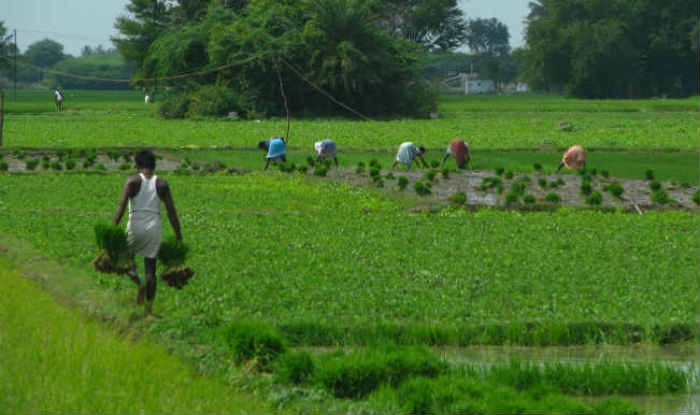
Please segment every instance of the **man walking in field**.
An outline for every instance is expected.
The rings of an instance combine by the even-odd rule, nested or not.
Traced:
[[[61,92],[57,87],[54,92],[55,96],[55,102],[56,108],[58,112],[61,112],[63,99],[63,96]]]
[[[182,241],[182,237],[178,218],[168,183],[164,180],[154,175],[155,165],[155,155],[150,151],[142,151],[134,157],[139,174],[128,177],[124,185],[122,195],[113,222],[117,226],[124,213],[128,200],[129,214],[127,229],[127,238],[129,249],[132,253],[144,257],[144,263],[146,283],[142,284],[135,268],[129,274],[132,280],[139,286],[137,300],[137,304],[143,304],[145,295],[146,301],[145,312],[150,315],[156,292],[156,262],[162,239],[160,211],[160,203],[164,202],[168,218],[178,241]]]
[[[336,167],[338,167],[337,150],[336,144],[330,139],[326,139],[321,141],[315,142],[314,147],[318,155],[317,159],[319,162],[324,158],[333,158],[335,162]]]
[[[258,143],[258,148],[267,152],[265,158],[266,162],[265,165],[264,170],[267,170],[270,162],[274,162],[281,161],[286,162],[286,142],[282,137],[276,136],[266,140],[262,141]]]
[[[584,149],[580,145],[576,145],[569,148],[564,155],[556,171],[558,173],[562,167],[566,165],[569,169],[576,170],[582,167],[585,167],[586,162],[585,153]]]
[[[450,156],[454,156],[456,162],[459,169],[465,169],[470,162],[470,158],[469,145],[464,141],[458,138],[454,138],[448,147],[442,161],[442,167]]]
[[[424,167],[428,168],[428,165],[424,159],[423,156],[426,150],[423,146],[418,147],[411,142],[405,142],[400,145],[394,161],[392,165],[392,169],[399,163],[405,164],[410,169],[416,157],[420,159]]]

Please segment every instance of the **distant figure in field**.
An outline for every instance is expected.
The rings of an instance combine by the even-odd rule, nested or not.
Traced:
[[[420,159],[424,167],[428,167],[428,165],[424,159],[423,156],[426,150],[423,146],[418,147],[411,142],[405,142],[400,145],[394,161],[392,165],[392,169],[399,163],[405,164],[410,169],[416,157]]]
[[[122,195],[113,222],[117,226],[124,213],[128,201],[129,213],[127,227],[127,238],[129,251],[144,258],[146,285],[142,284],[135,267],[129,274],[130,278],[139,286],[137,300],[137,304],[143,304],[145,295],[146,300],[145,313],[150,314],[156,291],[156,262],[162,239],[160,211],[160,203],[164,202],[170,223],[175,233],[177,240],[182,241],[179,221],[168,183],[164,180],[154,175],[156,161],[154,154],[150,151],[142,151],[134,157],[139,174],[128,177],[124,185]]]
[[[145,96],[145,104],[151,104],[153,102],[152,99],[151,95],[147,93]]]
[[[469,146],[466,142],[458,138],[454,138],[448,146],[445,154],[442,161],[442,167],[444,165],[449,156],[453,156],[455,158],[458,168],[462,169],[466,168],[470,161],[470,157]]]
[[[582,167],[585,167],[586,162],[585,153],[584,149],[580,145],[576,145],[569,148],[563,156],[562,160],[557,169],[557,174],[563,166],[565,166],[572,170],[576,170]]]
[[[64,98],[61,92],[57,87],[54,92],[55,96],[55,102],[56,108],[58,112],[61,112],[62,108],[62,103]]]
[[[333,158],[335,162],[336,167],[338,167],[337,150],[336,144],[330,139],[326,139],[321,141],[315,142],[314,147],[318,155],[317,159],[319,162],[324,158]]]
[[[266,152],[265,159],[266,161],[264,169],[266,170],[271,162],[275,162],[280,161],[286,162],[286,142],[282,137],[276,136],[266,140],[258,142],[258,148]]]

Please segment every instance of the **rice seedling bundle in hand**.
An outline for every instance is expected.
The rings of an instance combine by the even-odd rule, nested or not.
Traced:
[[[190,267],[185,264],[185,261],[188,248],[184,243],[173,238],[171,238],[162,243],[159,251],[158,258],[161,262],[164,268],[160,276],[169,286],[181,289],[187,284],[189,279],[194,275],[195,271]]]
[[[114,273],[123,275],[129,272],[134,265],[133,255],[128,250],[127,237],[126,233],[121,227],[104,223],[99,223],[94,226],[97,244],[99,251],[98,255],[92,262],[93,267],[99,272],[104,273]]]

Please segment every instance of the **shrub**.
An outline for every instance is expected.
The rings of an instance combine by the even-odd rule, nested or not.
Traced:
[[[696,191],[693,195],[692,198],[693,202],[697,205],[700,205],[700,191]]]
[[[198,117],[221,116],[226,115],[230,112],[236,110],[237,101],[232,89],[224,86],[215,84],[202,85],[199,89],[189,94],[188,98],[188,103],[185,116],[190,117]]]
[[[331,354],[321,359],[316,370],[316,376],[320,384],[338,398],[356,398],[365,396],[383,384],[387,384],[395,387],[408,378],[414,376],[435,377],[447,370],[447,365],[436,357],[425,347],[405,347],[387,345],[362,348],[350,354]]]
[[[165,119],[173,119],[184,118],[188,110],[191,101],[189,97],[186,93],[182,92],[181,93],[171,94],[165,97],[158,108],[159,116]]]
[[[466,193],[464,192],[458,192],[453,195],[452,200],[455,204],[457,204],[461,205],[465,203],[467,199],[466,197]]]
[[[538,172],[542,171],[542,165],[538,163],[534,163],[533,166],[534,170]]]
[[[653,180],[654,178],[654,174],[652,170],[651,169],[647,169],[645,173],[645,176],[647,180]]]
[[[583,181],[580,186],[580,190],[581,194],[587,196],[591,194],[592,192],[592,187],[591,183],[587,181]]]
[[[539,178],[538,181],[538,185],[542,188],[546,188],[547,186],[547,180],[544,178]]]
[[[496,174],[500,176],[504,174],[505,169],[502,167],[498,167],[500,168],[496,168]]]
[[[590,205],[598,205],[602,204],[603,198],[602,199],[602,194],[598,191],[593,191],[586,199],[586,203]]]
[[[76,166],[76,161],[73,159],[68,159],[65,163],[66,168],[67,170],[71,170],[75,168]]]
[[[8,163],[4,161],[0,161],[0,171],[8,171],[9,167]]]
[[[40,161],[38,158],[33,159],[29,160],[26,163],[26,169],[31,171],[36,169]]]
[[[254,359],[256,368],[263,370],[269,369],[272,362],[285,351],[285,347],[282,337],[272,328],[261,323],[244,321],[231,324],[223,329],[224,331],[223,335],[234,357],[235,361],[239,364]]]
[[[400,176],[398,180],[398,183],[400,190],[404,190],[407,186],[409,182],[408,178],[405,176]]]
[[[415,192],[419,195],[428,195],[431,193],[431,189],[428,183],[424,183],[420,181],[419,181],[415,183],[414,184],[414,188]]]
[[[653,191],[651,195],[651,199],[654,203],[661,204],[665,204],[670,202],[671,200],[668,195],[668,194],[665,189],[661,188],[658,189]]]
[[[604,178],[608,178],[609,176],[609,172],[607,170],[603,170],[602,169],[601,174]]]
[[[309,353],[305,351],[287,351],[279,357],[275,365],[276,369],[275,372],[279,378],[290,383],[299,384],[303,383],[313,375],[314,367],[313,361]]]
[[[510,204],[517,203],[519,198],[519,195],[516,193],[510,192],[505,195],[505,200],[506,204]]]
[[[445,167],[441,170],[442,177],[445,179],[449,179],[449,168]]]
[[[604,190],[609,192],[612,195],[617,198],[620,198],[624,191],[624,188],[617,182],[612,182],[604,187]]]
[[[657,181],[651,181],[649,185],[649,186],[653,192],[661,188],[661,184]]]
[[[325,177],[327,174],[328,169],[324,166],[320,165],[317,165],[314,170],[314,175],[317,176],[321,177]]]
[[[531,204],[535,203],[536,199],[532,194],[528,194],[523,197],[523,201],[527,204]]]
[[[505,178],[508,179],[512,179],[513,177],[513,172],[511,171],[507,171],[505,174]]]
[[[552,203],[560,203],[561,201],[561,197],[556,193],[549,193],[545,196],[545,200]]]

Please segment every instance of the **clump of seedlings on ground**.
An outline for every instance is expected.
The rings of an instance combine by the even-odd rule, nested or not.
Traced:
[[[127,236],[125,231],[121,227],[104,223],[99,223],[94,226],[94,228],[98,250],[98,255],[92,262],[93,267],[99,272],[104,273],[114,273],[122,275],[128,273],[135,266],[133,255],[128,252]]]
[[[195,273],[193,269],[185,264],[187,253],[189,249],[186,244],[173,238],[162,242],[158,255],[158,259],[162,264],[164,269],[159,276],[170,286],[181,289],[186,285],[189,280]]]
[[[495,188],[499,194],[503,192],[503,183],[499,176],[492,176],[483,178],[479,189],[486,191],[486,190]]]
[[[559,203],[561,202],[561,198],[558,193],[551,192],[546,195],[545,198],[546,201],[552,203]]]
[[[418,195],[425,196],[431,194],[431,183],[429,182],[417,181],[414,185],[414,190]]]
[[[462,191],[455,193],[452,197],[452,202],[458,205],[462,205],[467,202],[465,201],[467,200],[466,193]]]
[[[593,191],[586,199],[586,203],[590,205],[601,205],[603,200],[602,194],[598,191]]]
[[[608,192],[613,196],[618,199],[621,199],[624,192],[624,188],[616,181],[613,182],[608,184],[603,187],[603,190]]]
[[[403,191],[407,186],[409,182],[408,178],[405,176],[400,176],[398,180],[398,183],[399,189]]]

